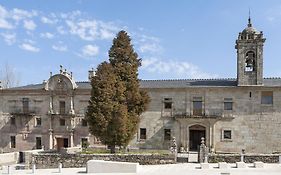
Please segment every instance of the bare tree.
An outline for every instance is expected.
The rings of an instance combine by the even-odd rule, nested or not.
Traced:
[[[17,74],[16,73],[15,69],[12,67],[7,63],[1,68],[0,69],[0,82],[1,82],[0,86],[5,89],[5,88],[9,88],[14,87],[19,85],[20,81],[19,75]]]

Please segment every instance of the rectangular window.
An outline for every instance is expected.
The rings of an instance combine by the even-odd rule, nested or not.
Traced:
[[[10,147],[12,148],[16,148],[16,137],[14,136],[10,136]]]
[[[202,114],[202,97],[194,97],[193,100],[193,115],[201,116]]]
[[[42,149],[42,141],[41,137],[36,137],[36,149]]]
[[[273,92],[271,91],[263,91],[261,94],[261,104],[273,104]]]
[[[223,130],[223,139],[226,140],[231,140],[232,138],[232,134],[231,130]]]
[[[141,140],[145,140],[146,138],[146,128],[140,128],[140,138]]]
[[[82,148],[87,148],[89,146],[88,139],[86,138],[81,138],[81,144]]]
[[[164,140],[166,141],[170,141],[171,139],[171,129],[164,129]]]
[[[164,109],[172,109],[172,98],[164,98]]]
[[[41,126],[41,118],[40,117],[36,117],[35,122],[35,126]]]
[[[60,114],[65,114],[65,110],[66,112],[65,107],[65,101],[60,101],[59,104],[59,108]]]
[[[63,144],[64,148],[68,148],[68,138],[64,138],[63,140]]]
[[[22,100],[23,108],[23,112],[24,114],[29,113],[29,98],[23,98]]]
[[[10,124],[12,125],[16,125],[16,121],[15,117],[11,117],[10,120]]]
[[[84,119],[82,119],[82,126],[87,126],[88,125],[86,120]]]
[[[65,126],[65,119],[62,119],[61,117],[60,122],[60,126]]]
[[[224,101],[224,110],[233,110],[233,105],[232,98],[225,98]]]

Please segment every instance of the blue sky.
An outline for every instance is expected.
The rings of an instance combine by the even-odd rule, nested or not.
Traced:
[[[63,65],[68,71],[72,71],[76,81],[86,81],[89,68],[95,68],[100,62],[108,59],[107,53],[117,32],[123,29],[127,31],[131,37],[136,51],[143,60],[143,65],[138,72],[141,79],[168,79],[175,78],[179,79],[196,78],[236,78],[236,51],[234,47],[237,36],[247,25],[248,9],[251,8],[252,21],[255,28],[263,31],[266,38],[264,49],[264,77],[281,77],[281,62],[280,58],[281,42],[281,1],[277,0],[237,0],[233,1],[217,0],[208,1],[204,0],[185,1],[181,0],[177,1],[145,0],[140,1],[124,0],[120,1],[108,0],[27,0],[23,1],[13,0],[2,0],[0,4],[0,67],[3,73],[4,65],[9,65],[16,73],[21,85],[41,82],[48,79],[50,72],[59,73],[59,65]]]

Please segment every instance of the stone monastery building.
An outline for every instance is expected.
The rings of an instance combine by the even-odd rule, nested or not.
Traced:
[[[197,150],[200,143],[201,137],[205,137],[207,146],[214,152],[240,152],[244,148],[246,152],[267,153],[281,152],[281,78],[263,78],[263,46],[265,39],[262,32],[253,28],[250,17],[247,26],[238,36],[235,47],[237,51],[237,79],[198,79],[170,80],[141,80],[141,88],[146,89],[151,97],[151,101],[148,109],[141,117],[141,122],[135,138],[131,141],[130,146],[136,146],[149,149],[169,149],[171,137],[175,137],[178,145],[188,151]],[[41,84],[32,85],[0,90],[0,147],[2,152],[20,151],[44,147],[46,149],[59,149],[63,147],[72,147],[80,145],[87,141],[92,144],[98,144],[97,140],[88,133],[88,128],[84,116],[91,91],[91,86],[89,82],[75,82],[73,76],[61,67],[60,73],[54,75],[50,74],[48,81]],[[89,71],[89,78],[94,75],[94,71]]]

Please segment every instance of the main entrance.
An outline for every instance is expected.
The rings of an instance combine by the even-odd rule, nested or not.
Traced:
[[[192,151],[198,151],[199,149],[199,147],[201,143],[201,139],[203,136],[206,140],[206,128],[204,126],[198,125],[194,125],[190,127],[189,128],[189,150]]]
[[[68,138],[56,138],[57,144],[57,150],[59,150],[64,147],[65,148],[69,147],[68,146]]]

